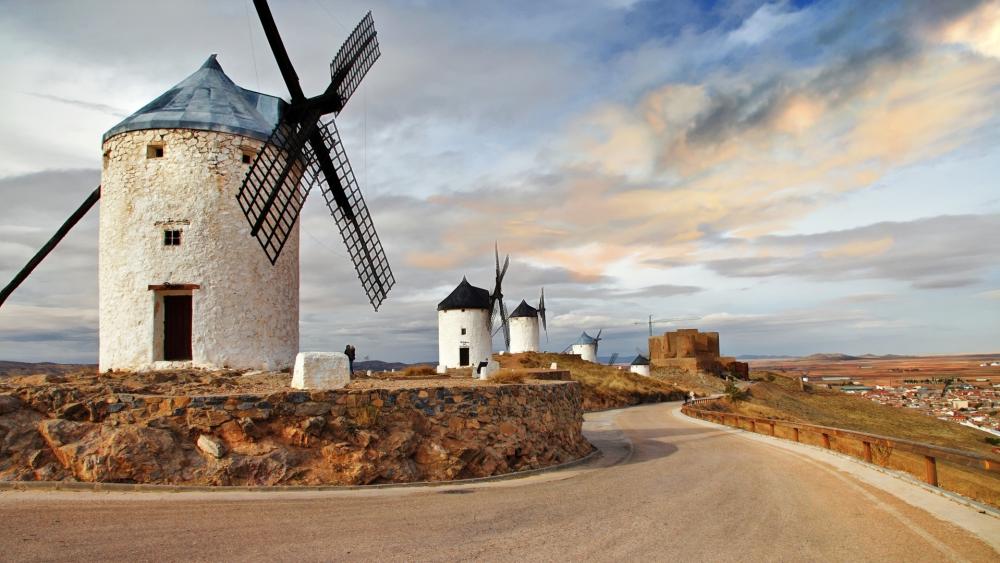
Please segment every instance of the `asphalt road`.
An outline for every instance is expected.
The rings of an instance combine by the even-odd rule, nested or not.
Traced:
[[[754,561],[792,560],[885,561],[1000,560],[993,546],[1000,545],[1000,520],[887,476],[916,503],[946,503],[943,511],[972,524],[979,537],[857,477],[858,469],[838,468],[836,463],[771,440],[690,420],[676,412],[676,404],[663,404],[588,416],[588,434],[606,454],[590,465],[520,479],[458,486],[323,492],[242,493],[146,493],[0,492],[0,560],[235,560],[250,561],[297,560],[619,560]]]

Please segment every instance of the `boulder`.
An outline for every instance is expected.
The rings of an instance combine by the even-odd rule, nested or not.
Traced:
[[[345,387],[350,381],[350,362],[345,354],[333,352],[301,352],[296,356],[291,387],[298,389],[337,389]]]
[[[10,394],[0,394],[0,415],[6,414],[14,411],[20,408],[21,402],[17,397]]]
[[[225,446],[220,440],[208,435],[203,434],[198,437],[197,444],[198,449],[208,455],[217,459],[222,457],[225,453]]]

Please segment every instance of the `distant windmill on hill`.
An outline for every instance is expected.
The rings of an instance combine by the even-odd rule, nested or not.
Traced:
[[[572,349],[572,354],[580,356],[582,360],[597,363],[597,352],[599,343],[603,329],[600,329],[595,338],[590,336],[585,330],[575,342],[562,351],[564,353]]]
[[[290,96],[290,101],[240,88],[223,71],[213,54],[198,70],[104,134],[102,183],[0,294],[0,305],[89,210],[100,199],[100,369],[153,369],[192,365],[196,367],[288,368],[298,350],[299,264],[297,219],[308,192],[319,185],[342,236],[369,301],[377,311],[395,281],[332,118],[323,122],[322,115],[338,115],[380,54],[371,13],[365,15],[331,62],[331,83],[321,95],[306,99],[265,0],[253,1]],[[256,237],[265,254],[247,244],[247,235]]]
[[[509,353],[517,353],[535,351],[539,351],[539,320],[547,338],[546,313],[544,298],[544,288],[542,288],[537,308],[530,306],[524,299],[510,315],[508,323],[510,328],[510,340]]]

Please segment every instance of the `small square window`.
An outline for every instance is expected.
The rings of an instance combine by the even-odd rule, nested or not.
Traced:
[[[179,246],[181,243],[181,230],[164,230],[164,246]]]
[[[162,158],[164,155],[164,146],[161,144],[151,144],[147,146],[147,158],[151,159],[154,158]]]
[[[461,335],[466,335],[467,331],[466,328],[461,328]]]
[[[250,149],[243,149],[241,152],[241,159],[242,163],[246,164],[250,164],[253,160],[256,155],[256,152]]]

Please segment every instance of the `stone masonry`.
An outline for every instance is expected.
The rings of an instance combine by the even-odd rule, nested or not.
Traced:
[[[694,373],[701,371],[720,375],[727,373],[741,379],[747,379],[749,375],[749,368],[747,363],[737,361],[732,357],[720,357],[719,333],[715,332],[700,332],[696,329],[681,329],[673,332],[666,332],[661,336],[649,337],[650,364],[654,367],[663,367],[677,369]]]

